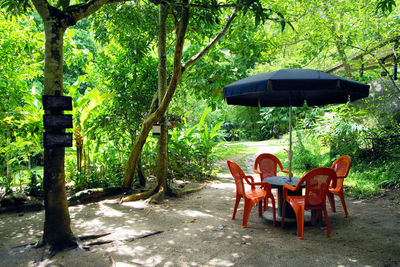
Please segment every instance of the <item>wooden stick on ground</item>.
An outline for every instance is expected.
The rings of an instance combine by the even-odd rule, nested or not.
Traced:
[[[102,233],[104,234],[91,235],[79,236],[78,239],[82,241],[86,240],[99,238],[105,236],[112,234],[110,233]]]
[[[128,238],[123,241],[126,241],[131,242],[136,240],[137,239],[145,238],[151,236],[165,232],[163,231],[154,231],[156,232],[152,232],[145,234],[134,237]]]

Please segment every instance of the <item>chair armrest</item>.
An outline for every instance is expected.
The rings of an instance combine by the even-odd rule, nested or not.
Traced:
[[[247,184],[251,185],[252,190],[253,189],[256,187],[252,184],[254,183],[254,179],[253,177],[248,175],[249,176],[244,176],[244,178],[247,183]]]
[[[283,189],[286,189],[284,188],[291,190],[292,191],[296,191],[296,188],[290,185],[286,184],[283,186]]]
[[[266,182],[255,182],[250,184],[255,186],[259,185],[263,187],[269,189],[267,190],[271,190],[271,186],[270,183]]]
[[[246,182],[248,182],[248,184],[254,183],[254,178],[252,176],[248,175],[245,176]],[[248,181],[251,180],[251,182]]]
[[[336,179],[332,179],[330,185],[331,188],[336,188],[337,186],[337,182],[340,178],[341,179],[343,180],[346,176],[337,176]]]
[[[260,170],[254,169],[254,173],[260,174],[261,176],[262,172],[258,171]]]

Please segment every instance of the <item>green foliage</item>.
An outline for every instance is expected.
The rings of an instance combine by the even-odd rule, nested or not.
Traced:
[[[346,104],[344,105],[339,105],[331,106],[330,111],[319,117],[318,123],[314,129],[318,136],[322,139],[324,144],[330,147],[330,158],[334,159],[342,155],[349,155],[353,158],[357,156],[363,144],[365,134],[369,128],[364,119],[366,114],[364,110],[357,110],[352,106]]]
[[[287,108],[262,109],[224,105],[222,101],[222,86],[255,73],[289,67],[323,69],[343,60],[342,56],[352,55],[398,35],[399,9],[394,0],[360,1],[305,1],[289,0],[285,1],[258,1],[250,7],[243,7],[225,37],[200,61],[185,72],[169,112],[185,122],[180,127],[170,130],[169,163],[171,177],[206,176],[212,173],[212,163],[221,138],[261,140],[284,135],[288,130]],[[75,189],[104,186],[119,185],[129,150],[157,89],[156,58],[157,6],[143,1],[133,1],[128,3],[107,5],[91,18],[83,20],[66,32],[64,42],[64,90],[74,98],[74,125],[82,130],[85,147],[85,165],[81,172],[76,171],[76,148],[67,149],[67,179],[74,181]],[[42,89],[43,49],[43,25],[38,13],[25,15],[18,13],[29,1],[6,0],[1,3],[1,14],[0,25],[0,124],[0,162],[2,187],[8,189],[28,184],[34,191],[40,187],[40,178],[28,172],[42,161],[42,112],[40,97]],[[297,129],[299,141],[294,141],[294,170],[299,173],[315,166],[328,165],[339,155],[350,154],[355,162],[347,184],[355,195],[377,194],[379,189],[399,185],[397,160],[399,153],[399,123],[390,112],[378,115],[375,111],[387,106],[387,99],[379,98],[377,103],[370,102],[356,109],[351,106],[340,106],[324,108],[296,108],[293,125]],[[183,59],[183,63],[197,53],[221,30],[231,9],[192,9]],[[149,137],[143,153],[143,165],[148,173],[155,169],[157,139]],[[173,18],[180,19],[180,7],[171,6],[171,15],[167,20],[168,43],[172,44],[175,33]],[[381,69],[364,71],[361,81],[368,82],[379,77]],[[196,0],[190,2],[205,5],[218,5],[219,1]],[[167,60],[171,64],[173,47],[169,45]],[[282,151],[281,160],[287,165],[287,155]],[[242,149],[235,145],[230,147],[241,153]],[[356,70],[359,63],[351,62]],[[387,49],[393,49],[393,44],[388,44]],[[232,0],[228,4],[243,2]],[[388,98],[398,97],[393,93]],[[20,16],[8,16],[12,13]]]
[[[258,122],[261,126],[262,131],[265,133],[266,138],[270,138],[272,137],[277,138],[281,135],[287,132],[289,128],[289,115],[287,107],[282,107],[280,108],[262,108],[261,111],[262,120]]]
[[[213,164],[216,153],[223,144],[222,139],[221,128],[222,122],[216,123],[206,123],[207,114],[211,111],[208,108],[203,114],[200,120],[196,125],[189,127],[185,117],[182,123],[175,128],[169,130],[168,159],[168,163],[169,179],[191,179],[200,180],[208,178],[213,174]],[[147,140],[142,153],[143,166],[148,170],[156,170],[157,145],[156,138],[150,136]]]
[[[352,166],[349,175],[344,181],[345,193],[353,197],[360,198],[372,197],[377,196],[381,193],[382,189],[395,187],[396,188],[400,187],[400,161],[397,157],[385,160],[381,158],[372,160],[368,160],[364,158],[360,159],[361,158],[357,155],[352,158]],[[294,152],[292,165],[294,174],[299,177],[303,175],[308,171],[314,168],[324,166],[329,168],[337,157],[331,158],[330,148],[324,144],[324,139],[317,135],[307,134],[296,131],[297,140],[294,143]],[[287,151],[281,151],[275,155],[281,160],[285,168],[288,168]]]
[[[215,158],[215,154],[218,149],[223,143],[221,143],[221,134],[220,129],[222,122],[210,124],[205,123],[206,116],[211,111],[208,108],[203,114],[198,124],[188,129],[186,121],[184,121],[183,128],[178,127],[170,131],[169,152],[169,166],[172,173],[172,177],[190,177],[200,179],[210,176],[212,172],[213,159]]]
[[[349,176],[345,181],[346,191],[353,196],[361,198],[364,197],[378,196],[383,188],[393,188],[391,187],[400,188],[400,167],[400,163],[399,159],[387,161],[381,160],[370,162],[357,161],[353,161],[351,170]]]
[[[43,176],[39,175],[36,170],[31,170],[29,173],[29,181],[27,185],[29,194],[33,196],[39,196],[42,194],[43,190]]]
[[[296,138],[293,145],[293,150],[294,152],[292,162],[292,167],[294,171],[297,175],[303,174],[309,170],[322,166],[326,166],[329,165],[330,158],[329,157],[329,149],[321,142],[321,138],[311,134],[307,134],[308,130],[296,130]],[[284,162],[288,161],[286,158]]]
[[[376,4],[376,7],[377,11],[381,10],[383,14],[387,14],[391,13],[396,6],[396,1],[394,0],[378,0]]]
[[[91,161],[86,164],[82,171],[78,171],[76,167],[76,158],[73,150],[67,153],[66,162],[66,178],[67,182],[73,181],[72,185],[73,191],[78,191],[91,188],[106,187],[120,186],[123,175],[123,162],[120,158],[126,156],[123,151],[121,152],[119,147],[111,143],[106,145],[99,145],[99,149],[91,151]]]
[[[219,114],[217,119],[224,121],[222,129],[224,130],[224,135],[227,139],[225,140],[263,140],[267,137],[262,127],[263,125],[259,123],[261,120],[261,115],[258,109],[259,108],[240,106],[226,106],[219,109]]]

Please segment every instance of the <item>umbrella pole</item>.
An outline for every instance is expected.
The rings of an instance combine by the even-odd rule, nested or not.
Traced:
[[[292,106],[290,106],[289,109],[289,156],[288,154],[289,160],[289,180],[290,182],[293,175],[292,174],[292,158],[293,154],[292,147]]]

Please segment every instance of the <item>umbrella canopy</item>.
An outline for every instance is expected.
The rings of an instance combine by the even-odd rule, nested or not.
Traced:
[[[308,106],[319,106],[329,104],[335,104],[351,102],[369,96],[369,85],[338,76],[326,73],[322,71],[306,69],[283,69],[277,71],[258,74],[242,79],[224,87],[224,94],[228,104],[248,106],[275,107],[289,107],[289,175],[291,179],[292,143],[292,133],[291,128],[292,106],[300,107],[307,103]]]
[[[307,69],[283,69],[277,71],[253,75],[233,83],[224,88],[224,94],[228,104],[236,105],[268,107],[301,106],[306,102],[308,106],[318,106],[322,105],[344,103],[362,98],[367,97],[369,93],[369,85],[320,71]]]

